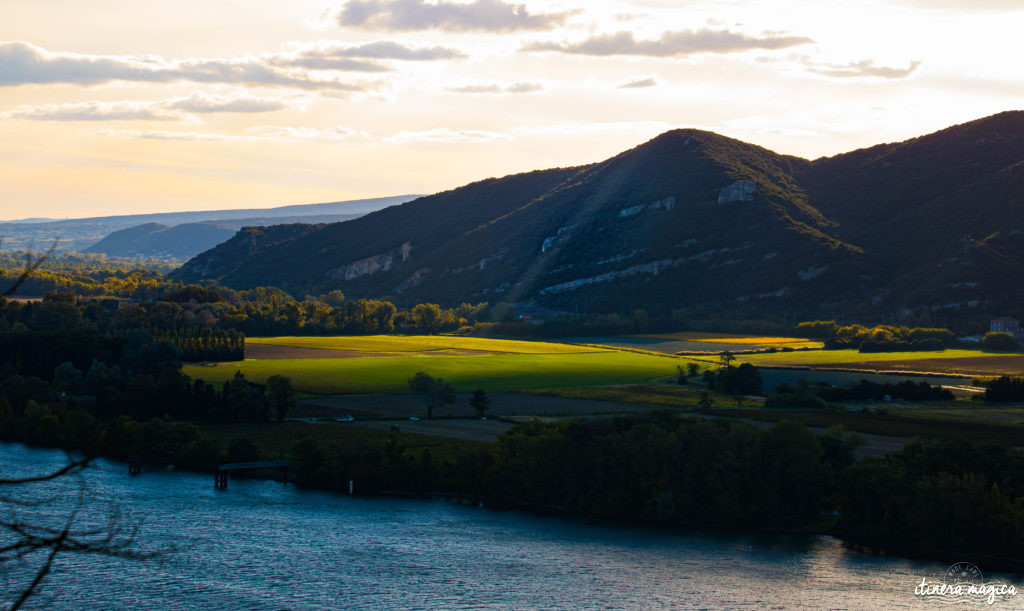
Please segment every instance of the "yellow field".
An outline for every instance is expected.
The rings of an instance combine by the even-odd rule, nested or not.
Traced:
[[[823,342],[810,340],[805,338],[778,336],[758,336],[705,332],[676,332],[678,333],[649,334],[625,336],[647,341],[658,340],[665,342],[677,342],[682,343],[681,350],[734,350],[776,347],[781,348],[786,347],[795,349],[804,348],[819,349],[823,347]],[[689,343],[706,344],[718,344],[714,345],[686,347]]]
[[[708,337],[694,338],[688,341],[712,343],[723,343],[747,345],[774,345],[796,347],[802,347],[809,344],[815,344],[820,346],[822,342],[816,342],[808,340],[804,338],[764,336],[765,337],[737,336],[708,338]]]

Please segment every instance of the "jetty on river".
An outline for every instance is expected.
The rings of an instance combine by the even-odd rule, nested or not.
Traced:
[[[219,489],[227,488],[228,474],[235,471],[273,469],[282,469],[284,476],[284,483],[288,484],[288,477],[289,469],[292,468],[288,461],[281,460],[277,461],[240,462],[220,464],[215,472],[215,487]]]

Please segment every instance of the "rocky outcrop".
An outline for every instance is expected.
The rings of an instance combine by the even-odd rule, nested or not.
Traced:
[[[756,186],[753,182],[747,181],[739,181],[722,188],[719,192],[717,203],[719,204],[744,201],[752,201],[756,190]]]
[[[349,280],[384,271],[390,271],[397,262],[403,262],[409,260],[412,248],[410,242],[405,242],[398,248],[392,251],[364,258],[332,270],[328,274],[330,278]]]
[[[408,278],[400,284],[395,287],[393,291],[397,294],[400,294],[409,289],[419,285],[431,270],[427,268],[423,268],[416,271]]]

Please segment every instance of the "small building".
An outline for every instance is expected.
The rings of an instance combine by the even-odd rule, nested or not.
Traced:
[[[1021,324],[1019,320],[1009,317],[999,317],[991,320],[990,331],[1006,333],[1010,334],[1019,339],[1022,337],[1022,333]]]

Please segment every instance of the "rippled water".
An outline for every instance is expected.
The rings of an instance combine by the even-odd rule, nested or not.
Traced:
[[[833,538],[701,531],[673,532],[582,523],[578,521],[460,506],[448,502],[350,497],[296,488],[269,481],[232,479],[226,491],[215,491],[211,476],[179,472],[148,472],[131,479],[124,464],[104,461],[86,474],[90,500],[82,515],[89,517],[113,502],[144,521],[138,538],[141,548],[180,547],[158,560],[142,562],[65,554],[44,586],[52,606],[64,609],[130,609],[549,608],[908,608],[944,606],[924,603],[912,592],[922,577],[939,577],[946,566],[851,553]],[[62,453],[0,443],[1,473],[40,471],[61,463]],[[76,496],[65,487],[57,505],[19,510],[38,520],[64,516]],[[8,592],[27,576],[25,569],[6,576]],[[1019,576],[997,577],[1021,586]],[[1024,606],[1024,596],[1018,594],[1015,607]]]

